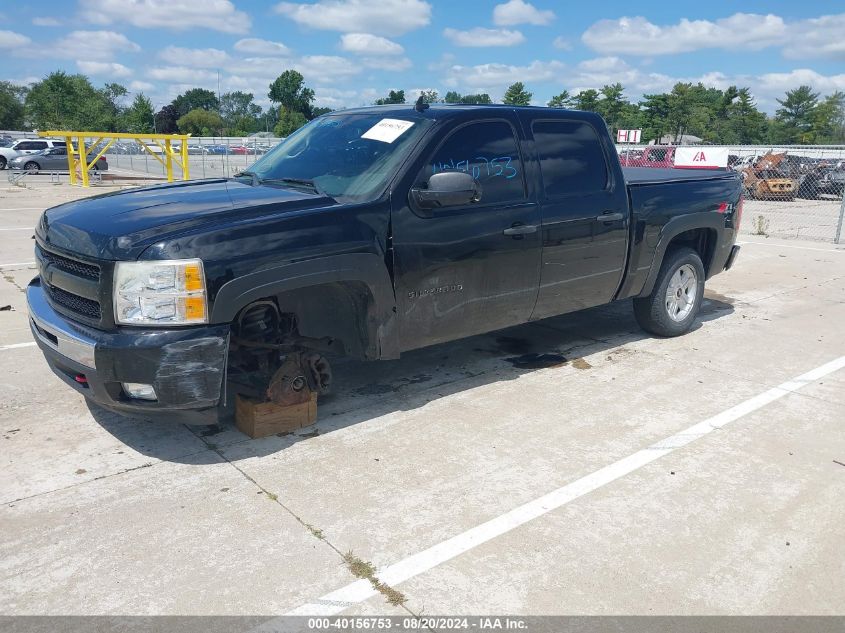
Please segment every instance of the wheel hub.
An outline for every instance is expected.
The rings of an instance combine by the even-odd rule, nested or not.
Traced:
[[[692,311],[695,303],[697,292],[697,275],[694,267],[688,264],[683,264],[672,276],[667,287],[665,304],[669,317],[676,322],[684,321]]]

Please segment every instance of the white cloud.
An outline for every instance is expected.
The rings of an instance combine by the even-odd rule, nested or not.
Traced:
[[[462,47],[506,47],[520,44],[526,40],[520,31],[500,29],[489,29],[480,27],[476,27],[466,31],[462,31],[451,28],[446,28],[443,33],[444,37],[450,40],[454,45]]]
[[[791,59],[818,57],[827,57],[845,60],[845,39],[843,35],[845,31],[845,14],[839,14],[804,20],[796,24],[794,28],[790,28],[790,36],[786,42],[783,51],[784,56]]]
[[[407,70],[412,66],[411,60],[406,57],[391,57],[380,56],[376,57],[364,57],[360,60],[363,65],[368,68],[380,70],[397,72]]]
[[[53,17],[36,17],[32,19],[32,24],[36,26],[47,27],[53,27],[60,26],[61,22]]]
[[[401,55],[405,52],[401,45],[386,38],[366,33],[348,33],[341,36],[340,47],[344,51],[371,56],[380,55]]]
[[[133,71],[124,65],[119,63],[82,60],[77,60],[76,64],[80,71],[89,75],[99,75],[122,78],[132,76]]]
[[[149,91],[154,89],[155,85],[151,83],[143,81],[136,80],[131,82],[128,87],[130,91],[135,92]]]
[[[174,65],[187,66],[202,68],[219,68],[228,62],[230,58],[228,54],[221,50],[212,48],[204,49],[192,49],[173,46],[168,46],[159,53],[159,58]]]
[[[474,91],[502,89],[515,82],[520,81],[525,83],[534,82],[563,81],[565,65],[557,61],[542,61],[536,60],[525,66],[510,65],[498,63],[483,64],[469,67],[465,66],[455,65],[450,68],[443,83],[450,88],[467,87]]]
[[[330,84],[350,78],[362,72],[362,65],[346,58],[337,56],[312,55],[303,57],[293,63],[293,68],[302,73],[306,80],[310,82]]]
[[[493,20],[496,25],[503,26],[511,26],[521,24],[546,25],[555,19],[555,14],[550,10],[540,10],[523,0],[509,0],[508,2],[495,6],[493,13]]]
[[[25,45],[31,42],[30,38],[24,35],[12,31],[4,30],[0,30],[0,48],[12,48]]]
[[[710,48],[720,48],[730,50],[757,50],[779,43],[791,36],[783,19],[779,16],[736,13],[730,17],[714,21],[682,19],[675,25],[659,26],[640,16],[598,21],[589,27],[582,36],[584,43],[595,50],[605,53],[618,53],[649,56],[674,54]]]
[[[108,60],[119,52],[139,52],[142,48],[122,34],[112,31],[79,31],[73,31],[59,40],[51,47],[49,52],[60,57],[74,57],[82,52],[101,61]]]
[[[235,43],[234,49],[240,52],[257,55],[280,56],[285,56],[290,54],[289,48],[282,43],[256,38],[244,38]]]
[[[557,36],[553,42],[554,47],[560,50],[572,50],[573,47],[571,41],[561,36]]]
[[[229,33],[246,33],[251,25],[251,20],[245,12],[237,10],[231,0],[80,0],[81,15],[90,22],[98,24],[111,24],[117,22],[125,22],[137,27],[146,28],[163,28],[180,31],[199,27]]]
[[[187,84],[194,82],[209,82],[216,79],[216,73],[206,70],[201,70],[194,68],[183,66],[171,66],[167,67],[154,67],[147,70],[146,75],[151,79],[168,82],[179,82]]]
[[[428,25],[431,17],[431,4],[422,0],[321,0],[313,4],[283,2],[275,6],[276,12],[293,20],[301,25],[317,29],[344,32],[367,32],[381,35],[396,36]]]

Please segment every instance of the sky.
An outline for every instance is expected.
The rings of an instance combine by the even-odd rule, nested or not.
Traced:
[[[628,99],[635,100],[647,93],[669,91],[676,81],[692,81],[723,89],[730,85],[749,86],[762,110],[772,113],[786,90],[807,83],[823,95],[845,88],[845,6],[841,1],[781,2],[725,2],[641,1],[565,2],[546,0],[313,0],[309,2],[281,2],[270,0],[42,0],[33,3],[9,2],[0,3],[0,78],[27,85],[55,70],[87,74],[95,85],[118,81],[130,90],[129,100],[142,91],[158,109],[188,88],[200,86],[224,93],[235,89],[254,93],[256,101],[266,107],[268,84],[287,68],[299,70],[316,93],[316,104],[337,109],[369,104],[392,89],[404,89],[410,102],[422,89],[468,93],[487,92],[497,101],[511,82],[523,81],[538,106],[565,89],[574,92],[620,81]]]

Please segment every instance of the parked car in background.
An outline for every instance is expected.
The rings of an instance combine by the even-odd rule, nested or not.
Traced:
[[[66,147],[55,147],[48,149],[30,154],[18,156],[9,161],[9,169],[22,170],[32,173],[36,173],[40,171],[68,171],[68,166],[67,151]],[[108,163],[104,155],[92,166],[91,170],[104,171],[108,170]]]
[[[209,154],[220,155],[224,155],[229,153],[227,145],[221,144],[212,145],[206,146],[208,150]]]
[[[797,189],[797,196],[801,198],[810,199],[817,199],[823,194],[833,195],[841,197],[845,191],[845,169],[830,167],[821,167],[802,175],[798,178]]]
[[[58,141],[50,139],[21,139],[13,143],[10,147],[0,148],[0,169],[6,169],[9,161],[19,156],[31,154],[56,147],[65,147],[65,141]]]
[[[207,147],[200,145],[189,145],[186,152],[190,155],[204,155],[209,154],[209,150]]]
[[[625,167],[674,168],[674,162],[675,146],[650,146],[642,149],[642,155],[638,157],[631,154],[620,156],[620,164]]]

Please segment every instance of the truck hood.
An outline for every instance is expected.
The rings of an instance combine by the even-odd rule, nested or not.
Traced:
[[[337,204],[334,199],[308,191],[267,186],[256,186],[233,179],[218,179],[184,182],[109,193],[64,204],[45,211],[36,228],[36,236],[43,244],[93,258],[118,260],[135,259],[152,244],[190,232],[200,226],[208,227],[251,218],[271,216],[312,208],[320,208]]]

